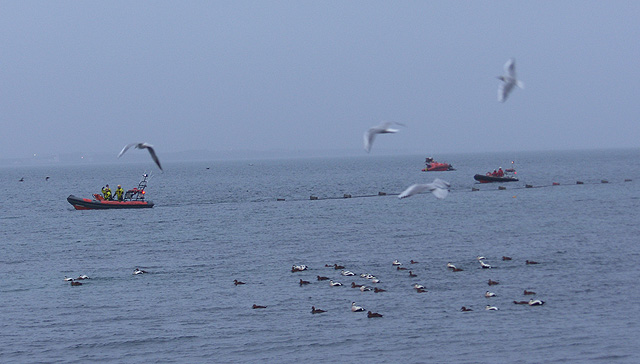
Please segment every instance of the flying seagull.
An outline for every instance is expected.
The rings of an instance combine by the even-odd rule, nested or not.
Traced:
[[[412,196],[419,193],[426,191],[430,191],[436,198],[441,199],[446,198],[449,192],[450,183],[440,179],[436,178],[432,183],[424,184],[415,184],[409,187],[401,193],[398,197],[400,199]]]
[[[145,142],[146,143],[131,143],[125,146],[121,151],[118,156],[118,158],[122,156],[128,149],[135,146],[135,148],[140,149],[144,149],[146,148],[149,152],[152,158],[157,165],[160,169],[161,171],[163,170],[161,166],[160,162],[153,148],[153,146]]]
[[[516,78],[515,65],[515,59],[511,58],[506,62],[504,66],[504,70],[505,74],[501,76],[497,76],[497,78],[504,82],[499,85],[498,92],[498,102],[505,102],[508,96],[515,86],[517,86],[522,89],[524,88],[524,84]]]
[[[406,125],[395,122],[386,122],[380,125],[372,127],[364,133],[364,149],[369,153],[375,137],[377,135],[375,134],[396,133],[400,130],[396,129],[392,129],[389,127],[393,124],[404,126]]]

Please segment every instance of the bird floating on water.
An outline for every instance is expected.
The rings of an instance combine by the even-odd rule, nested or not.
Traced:
[[[149,152],[153,160],[162,172],[163,170],[159,160],[152,145],[149,144],[145,142],[143,143],[131,143],[125,146],[121,151],[118,156],[118,158],[122,156],[129,148],[134,147],[138,149],[147,149]]]
[[[393,124],[404,126],[405,125],[395,122],[386,122],[380,125],[372,127],[364,133],[364,148],[367,153],[369,153],[372,145],[375,138],[376,134],[396,133],[400,130],[396,129],[392,129],[389,127]]]
[[[327,311],[320,309],[316,309],[315,306],[312,306],[312,308],[311,313],[314,314],[323,313]]]
[[[496,311],[500,309],[494,306],[487,305],[486,307],[485,305],[485,310],[491,310]]]
[[[383,315],[375,312],[369,311],[368,310],[367,317],[370,318],[379,318],[383,317]]]
[[[303,271],[308,269],[309,268],[305,265],[293,265],[291,269],[291,272],[298,272]]]
[[[498,102],[505,102],[515,85],[523,90],[524,85],[521,81],[517,80],[515,69],[515,59],[511,58],[505,63],[504,68],[504,75],[496,77],[503,82],[499,85],[498,92]]]
[[[342,286],[342,283],[338,282],[335,282],[331,280],[329,282],[331,287],[332,286]]]
[[[352,302],[351,311],[354,312],[362,312],[366,310],[363,307],[359,306],[356,305],[356,302]]]
[[[541,300],[536,300],[532,299],[527,303],[531,306],[543,305],[545,302]]]
[[[138,269],[139,268],[135,268],[134,272],[132,273],[135,275],[140,274],[147,273],[146,271]]]
[[[432,183],[424,184],[416,184],[412,185],[403,191],[398,197],[400,199],[408,197],[427,191],[431,192],[436,198],[441,199],[446,198],[449,192],[450,183],[440,179],[436,178]]]

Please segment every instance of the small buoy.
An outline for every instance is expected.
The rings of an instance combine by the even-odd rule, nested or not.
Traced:
[[[512,197],[512,198],[516,198],[516,195],[515,195],[513,196]]]
[[[527,184],[524,186],[527,188],[533,188],[533,185]]]
[[[580,184],[580,185],[585,183],[581,181],[577,181],[576,184]]]
[[[560,184],[558,182],[554,182],[553,181],[552,185],[556,186]]]
[[[608,180],[601,180],[601,183],[605,184],[603,183],[608,183]]]
[[[349,194],[345,194],[344,193],[343,198],[350,198],[353,196]]]
[[[285,201],[285,199],[283,198],[277,198],[277,201]]]
[[[388,195],[384,192],[378,192],[378,196],[385,196]]]
[[[318,200],[318,197],[316,196],[311,195],[310,198],[310,200]]]
[[[504,186],[499,186],[498,189],[501,190],[506,190],[506,187]]]

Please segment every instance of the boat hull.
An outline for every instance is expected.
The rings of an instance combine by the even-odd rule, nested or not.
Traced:
[[[455,170],[450,164],[446,163],[441,163],[433,162],[435,163],[431,163],[428,167],[423,168],[422,171],[428,172],[431,171],[450,171]]]
[[[507,176],[499,177],[476,174],[474,177],[475,180],[481,183],[503,182],[510,182],[519,181],[519,179],[512,177]]]
[[[155,205],[150,201],[100,201],[93,199],[81,198],[71,195],[66,200],[77,210],[83,210],[106,209],[121,209],[144,208],[151,208]]]

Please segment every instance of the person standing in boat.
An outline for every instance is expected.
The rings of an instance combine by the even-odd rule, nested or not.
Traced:
[[[110,189],[108,183],[102,190],[103,196],[105,200],[112,200],[112,193]]]
[[[500,166],[497,173],[498,177],[502,177],[504,176],[504,172]]]
[[[124,191],[121,186],[122,185],[118,185],[116,190],[115,191],[115,195],[118,201],[123,201],[124,199]]]

